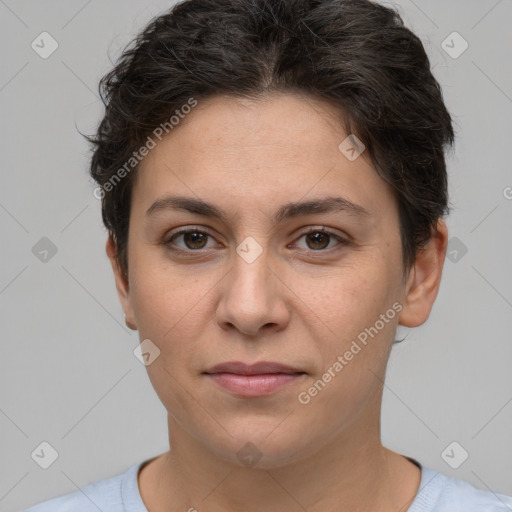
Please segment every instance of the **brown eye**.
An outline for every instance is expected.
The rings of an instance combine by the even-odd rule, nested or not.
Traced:
[[[323,232],[317,231],[319,232],[313,232],[306,234],[306,238],[309,248],[314,250],[325,249],[329,245],[330,239],[330,235]]]
[[[165,245],[172,249],[184,251],[188,250],[191,251],[203,249],[207,246],[209,240],[212,236],[205,232],[197,230],[182,230],[171,236],[165,243]],[[182,243],[177,243],[178,239],[182,239]]]
[[[203,248],[206,244],[207,239],[208,235],[200,232],[188,232],[183,235],[183,239],[187,247],[191,249],[199,249]]]
[[[309,230],[301,235],[293,245],[306,251],[315,252],[327,252],[333,249],[342,248],[350,243],[349,241],[331,231],[328,231],[323,228],[315,228]]]

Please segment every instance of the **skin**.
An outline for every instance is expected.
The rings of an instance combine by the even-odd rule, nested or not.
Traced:
[[[133,190],[128,247],[128,280],[120,272],[112,239],[106,242],[127,324],[139,331],[140,340],[151,339],[161,353],[147,368],[152,385],[167,411],[171,450],[149,461],[137,477],[142,498],[150,512],[168,510],[251,511],[405,511],[417,492],[422,474],[411,461],[381,445],[380,420],[383,380],[397,324],[414,327],[426,322],[439,289],[448,236],[445,223],[440,219],[425,249],[419,253],[413,268],[403,276],[397,202],[390,188],[378,175],[365,154],[350,162],[337,147],[347,137],[334,106],[322,100],[291,94],[279,94],[252,101],[217,96],[200,102],[142,161]],[[236,396],[218,387],[202,372],[225,361],[278,361],[307,373],[271,395],[248,398]],[[403,307],[306,406],[298,401],[298,394],[309,389],[348,350],[358,334],[374,324],[396,302]],[[275,222],[274,213],[286,203],[325,198],[342,197],[368,210],[367,216],[345,211],[305,214]],[[174,208],[145,214],[154,201],[172,195],[200,199],[216,205],[227,213],[224,221]],[[250,235],[263,249],[262,254],[249,264],[235,250]],[[252,468],[236,457],[239,450],[250,441],[262,456]],[[206,230],[210,236],[196,240],[188,235],[169,240],[180,228]],[[307,238],[305,230],[325,227],[333,236]],[[170,247],[181,248],[186,254],[174,253]],[[341,245],[336,236],[349,240]]]

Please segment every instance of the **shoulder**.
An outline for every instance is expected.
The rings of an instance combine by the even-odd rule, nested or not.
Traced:
[[[143,461],[130,467],[125,472],[112,477],[92,483],[74,492],[52,498],[37,504],[21,512],[97,512],[101,510],[112,512],[147,512],[143,505],[137,486],[137,472]]]
[[[478,489],[468,482],[463,480],[450,477],[422,466],[422,477],[419,489],[414,502],[407,512],[512,512],[512,497],[486,490]]]

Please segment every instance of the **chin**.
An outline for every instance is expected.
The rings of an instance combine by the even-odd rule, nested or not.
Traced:
[[[301,429],[294,425],[295,432],[291,432],[286,426],[286,420],[282,421],[286,415],[279,418],[253,418],[247,421],[227,424],[226,429],[232,436],[227,435],[225,431],[218,433],[221,437],[217,439],[217,443],[210,438],[209,447],[218,457],[232,464],[242,467],[260,469],[271,469],[285,466],[306,456],[311,447],[305,444],[306,439],[300,432],[304,432],[307,428]]]

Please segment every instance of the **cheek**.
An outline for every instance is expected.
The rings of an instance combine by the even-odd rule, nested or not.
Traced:
[[[140,334],[148,337],[152,335],[159,339],[178,326],[182,320],[186,318],[188,324],[193,323],[193,316],[196,310],[193,304],[200,304],[200,300],[207,294],[209,288],[207,275],[200,278],[194,277],[194,272],[190,267],[174,265],[161,247],[134,243],[130,250],[130,297]]]
[[[192,277],[191,270],[178,271],[167,266],[163,268],[139,260],[141,264],[134,259],[130,287],[130,297],[141,340],[149,338],[158,346],[166,366],[173,368],[178,365],[177,361],[184,361],[196,348],[197,340],[201,339],[201,334],[210,320],[207,308],[209,293],[216,281],[212,278],[205,276],[200,279]]]
[[[207,296],[210,286],[202,280],[190,279],[190,273],[186,276],[168,269],[146,270],[152,266],[148,265],[133,271],[130,292],[133,309],[138,328],[140,340],[149,339],[157,346],[160,352],[158,356],[146,369],[154,390],[168,411],[180,411],[184,414],[193,413],[194,405],[185,389],[190,386],[190,372],[193,368],[195,355],[198,351],[198,345],[204,337],[203,333],[209,322],[206,310]]]
[[[302,313],[313,320],[319,325],[323,325],[331,340],[342,343],[355,337],[365,328],[374,324],[381,314],[391,307],[395,296],[389,274],[383,266],[366,264],[359,267],[346,268],[307,280],[298,275],[293,286],[294,291],[301,300]]]
[[[305,414],[314,414],[325,430],[323,435],[327,436],[334,435],[355,420],[371,401],[379,401],[381,382],[384,376],[398,315],[393,306],[393,296],[380,272],[373,273],[368,270],[362,277],[353,276],[326,279],[324,283],[316,282],[309,287],[308,304],[328,327],[320,326],[313,338],[320,363],[318,373],[300,390],[302,394],[297,397],[299,406]],[[327,335],[319,335],[327,331]]]
[[[304,298],[301,316],[306,315],[317,328],[311,337],[322,365],[319,369],[320,381],[317,386],[323,396],[318,402],[327,401],[342,402],[350,408],[349,403],[356,407],[360,401],[371,394],[371,388],[378,383],[374,374],[383,375],[397,323],[400,306],[397,302],[398,292],[396,270],[382,258],[371,260],[361,261],[359,267],[344,268],[335,274],[326,275],[321,279],[297,281],[296,294]],[[323,384],[330,389],[323,391]]]

